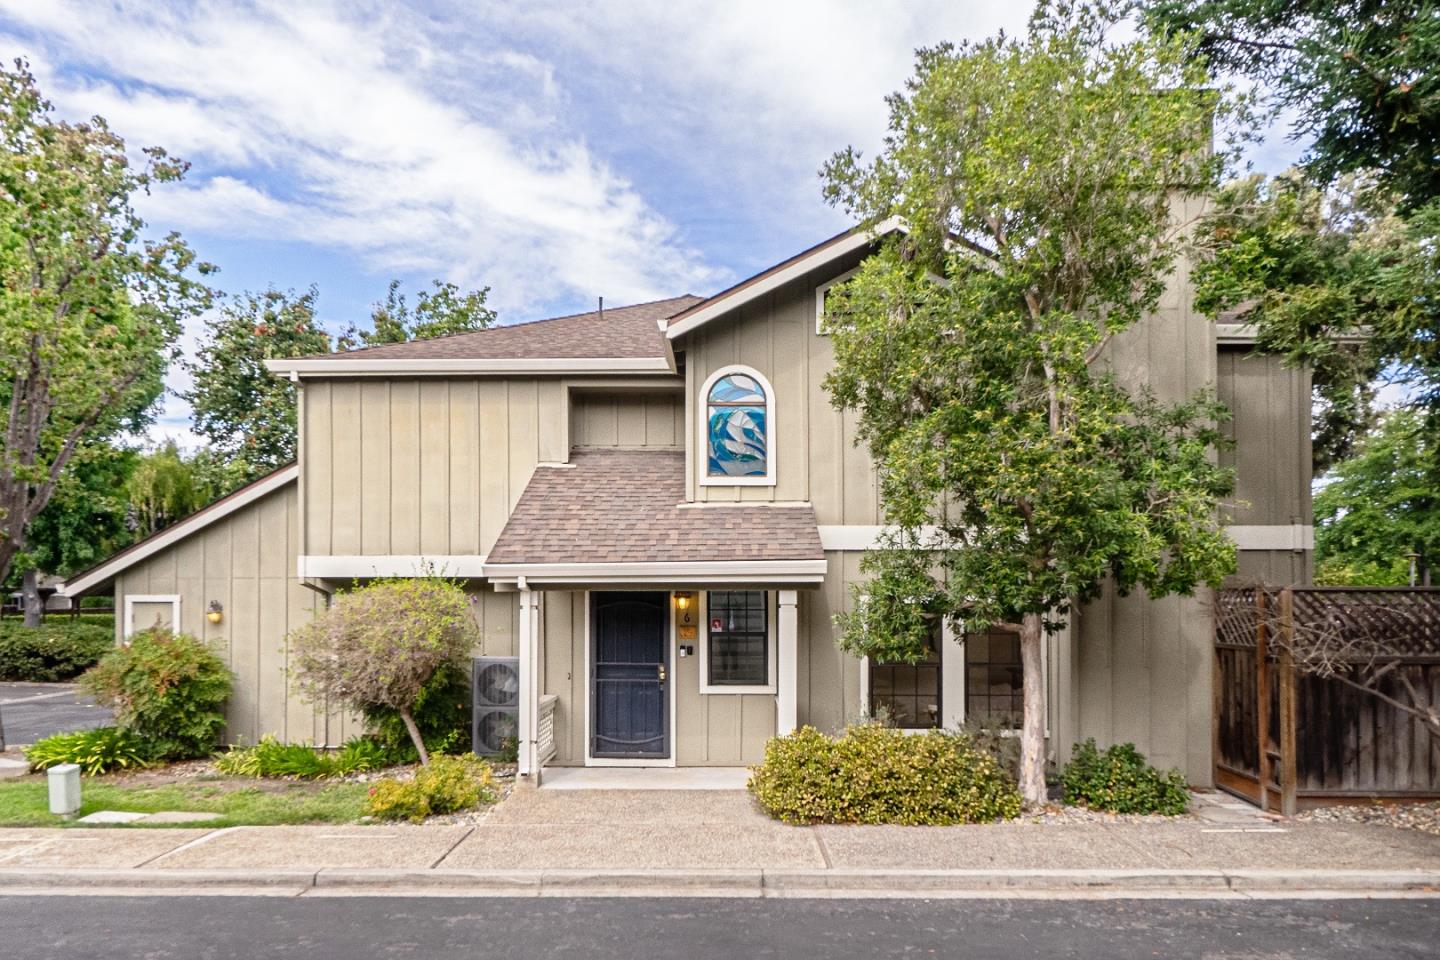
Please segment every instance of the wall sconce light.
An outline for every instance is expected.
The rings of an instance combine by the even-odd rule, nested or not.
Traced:
[[[219,624],[223,618],[223,607],[219,601],[213,600],[209,603],[206,615],[207,620],[213,624]]]
[[[688,593],[676,593],[676,602],[677,608],[681,611],[685,611],[689,608],[692,596]]]

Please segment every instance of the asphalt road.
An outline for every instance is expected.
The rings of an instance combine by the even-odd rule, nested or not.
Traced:
[[[882,957],[1009,958],[1246,958],[1434,958],[1440,950],[1440,900],[1171,901],[905,900],[509,899],[388,898],[302,899],[219,897],[59,897],[0,897],[0,954],[10,960],[64,958],[308,958],[312,960],[365,960],[369,958],[525,958],[529,957],[717,960]]]
[[[32,743],[53,733],[94,728],[110,722],[110,713],[107,709],[97,706],[73,684],[0,683],[0,718],[3,722],[6,741],[10,746]]]

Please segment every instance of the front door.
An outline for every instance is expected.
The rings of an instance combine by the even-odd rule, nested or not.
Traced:
[[[591,756],[598,758],[643,759],[668,759],[668,594],[661,592],[596,592],[591,594],[592,661]]]

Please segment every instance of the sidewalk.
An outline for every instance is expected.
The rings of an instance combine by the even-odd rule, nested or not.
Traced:
[[[1257,817],[1165,823],[1019,823],[947,828],[784,826],[762,815],[744,792],[724,790],[668,791],[539,790],[515,793],[477,826],[414,826],[406,825],[152,829],[0,829],[0,894],[61,888],[237,891],[243,888],[283,895],[430,893],[440,895],[1005,896],[1271,896],[1338,892],[1343,895],[1414,895],[1440,892],[1440,837],[1381,826],[1320,823],[1271,824]]]

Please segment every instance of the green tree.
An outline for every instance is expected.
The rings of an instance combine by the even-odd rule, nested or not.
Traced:
[[[230,477],[215,474],[208,465],[213,456],[207,450],[186,458],[173,441],[169,442],[139,457],[125,485],[132,523],[137,538],[145,538],[197,511],[235,486]]]
[[[1153,0],[1142,7],[1146,24],[1160,32],[1193,31],[1199,36],[1195,51],[1217,73],[1237,73],[1258,81],[1271,93],[1275,105],[1294,117],[1293,137],[1311,141],[1303,162],[1316,181],[1325,184],[1346,173],[1374,171],[1383,185],[1399,194],[1404,209],[1414,209],[1440,197],[1440,6],[1432,0]]]
[[[330,337],[320,325],[314,311],[319,292],[313,286],[301,294],[270,289],[260,293],[245,292],[231,299],[206,321],[206,329],[194,361],[189,365],[194,383],[185,395],[192,405],[195,429],[222,458],[236,465],[239,481],[248,482],[296,459],[296,385],[265,370],[264,361],[325,353],[330,350]]]
[[[133,451],[102,442],[85,444],[76,452],[61,475],[49,503],[29,526],[26,551],[15,556],[8,589],[21,585],[27,572],[38,571],[65,576],[91,566],[132,542],[134,536],[128,522],[129,505],[123,491],[137,458]],[[43,606],[38,595],[25,606],[26,625],[39,626],[43,618]]]
[[[1361,439],[1354,456],[1336,465],[1333,476],[1315,495],[1317,583],[1400,586],[1409,583],[1409,554],[1417,554],[1418,582],[1428,583],[1440,554],[1440,492],[1434,484],[1434,465],[1440,454],[1433,438],[1414,411],[1396,410],[1385,414],[1375,430]]]
[[[1434,332],[1440,328],[1440,205],[1401,217],[1392,195],[1364,177],[1345,177],[1323,189],[1294,172],[1270,179],[1255,175],[1227,184],[1195,234],[1202,258],[1195,271],[1196,307],[1215,316],[1227,310],[1256,326],[1258,347],[1311,367],[1316,396],[1314,445],[1315,467],[1320,472],[1349,454],[1353,441],[1372,424],[1376,379],[1399,385],[1414,404],[1440,413],[1440,346]]]
[[[15,558],[27,549],[30,526],[51,501],[67,467],[84,445],[143,426],[162,389],[163,376],[185,318],[205,308],[210,291],[190,274],[209,272],[176,233],[151,241],[132,206],[132,195],[181,178],[186,167],[157,148],[145,149],[145,162],[137,168],[128,160],[123,142],[100,117],[78,125],[57,120],[23,60],[10,71],[0,70],[0,401],[8,411],[0,457],[0,582],[5,582]]]
[[[458,285],[438,280],[432,281],[433,291],[422,290],[417,293],[415,306],[411,309],[404,294],[400,292],[401,281],[395,279],[390,282],[385,300],[372,305],[371,329],[361,329],[352,325],[341,337],[338,346],[342,349],[383,345],[445,336],[488,328],[496,321],[497,313],[486,305],[489,287],[462,293]]]
[[[1132,394],[1104,369],[1108,340],[1155,309],[1178,248],[1170,204],[1177,191],[1204,191],[1217,179],[1223,163],[1208,150],[1211,114],[1227,114],[1235,101],[1211,92],[1184,39],[1113,41],[1119,8],[1042,4],[1026,37],[922,50],[905,91],[890,98],[890,134],[878,159],[864,166],[852,149],[837,154],[824,169],[827,197],[869,223],[900,214],[911,228],[902,239],[890,239],[839,292],[831,317],[836,365],[826,382],[836,406],[859,412],[859,435],[878,465],[888,542],[861,561],[870,582],[858,590],[854,613],[838,617],[844,649],[888,661],[922,657],[930,615],[950,616],[962,632],[1002,626],[1020,634],[1024,681],[1021,792],[1032,803],[1045,799],[1042,665],[1046,635],[1062,627],[1073,604],[1094,598],[1108,577],[1123,592],[1140,586],[1154,596],[1217,583],[1234,568],[1234,550],[1217,523],[1217,501],[1230,487],[1230,475],[1213,461],[1222,409],[1208,396],[1166,406],[1145,392]]]
[[[310,700],[371,712],[381,708],[397,711],[423,764],[429,764],[429,754],[413,714],[429,680],[445,666],[459,664],[479,642],[479,630],[466,595],[458,585],[441,579],[407,578],[375,581],[336,596],[328,609],[287,636],[295,684]]]

